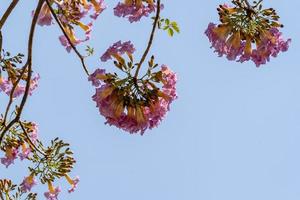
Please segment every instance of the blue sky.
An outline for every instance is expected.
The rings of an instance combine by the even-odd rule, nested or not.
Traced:
[[[45,142],[57,136],[71,143],[77,162],[73,175],[79,175],[81,179],[80,186],[76,192],[70,195],[64,190],[60,196],[64,200],[100,199],[113,200],[121,199],[130,200],[245,200],[298,200],[300,196],[300,164],[299,160],[300,144],[300,89],[300,70],[298,62],[300,42],[298,38],[300,30],[297,24],[300,1],[266,1],[265,6],[276,8],[285,27],[283,31],[285,36],[293,39],[290,50],[260,68],[251,63],[242,64],[228,61],[224,58],[218,58],[211,49],[207,39],[203,33],[209,22],[217,22],[216,7],[225,1],[175,1],[163,1],[165,5],[162,15],[178,21],[181,27],[182,33],[170,39],[165,32],[158,32],[152,51],[159,63],[169,65],[179,76],[178,88],[179,98],[172,106],[171,111],[159,128],[149,131],[142,137],[138,135],[130,135],[113,127],[105,126],[103,117],[99,115],[94,103],[91,99],[94,91],[83,71],[79,61],[73,53],[69,54],[62,48],[57,39],[60,33],[56,26],[37,28],[34,47],[34,70],[41,75],[40,87],[30,99],[22,119],[36,121],[40,127],[40,137]],[[99,58],[109,45],[118,40],[131,40],[136,46],[138,59],[145,47],[151,27],[151,21],[146,19],[136,24],[130,24],[125,20],[113,16],[112,9],[117,1],[111,0],[108,8],[98,20],[90,43],[96,50],[94,57],[87,60],[90,72],[99,67],[111,68],[113,64],[100,62]],[[26,48],[30,15],[36,1],[22,1],[4,28],[4,47],[12,52],[24,52]],[[9,177],[19,183],[26,174],[25,164],[18,162],[8,170],[0,166],[0,178]],[[0,14],[10,1],[1,0]],[[38,186],[35,191],[42,192],[47,190],[46,186]],[[56,183],[64,188],[68,187],[63,180]],[[1,97],[1,111],[5,103],[5,99]]]

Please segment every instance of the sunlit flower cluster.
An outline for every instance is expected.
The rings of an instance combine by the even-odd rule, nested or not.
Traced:
[[[124,2],[119,2],[115,8],[114,7],[114,12],[115,16],[122,17],[126,17],[131,23],[139,21],[142,17],[147,17],[153,12],[154,12],[156,7],[154,1],[152,0],[124,0]]]
[[[283,26],[278,21],[279,17],[276,13],[274,9],[262,9],[261,2],[257,2],[254,6],[249,7],[244,1],[234,0],[234,6],[220,5],[218,9],[221,24],[217,25],[212,23],[209,24],[207,29],[205,32],[215,51],[220,56],[225,55],[228,60],[235,60],[239,62],[243,62],[251,60],[255,63],[257,67],[268,62],[271,57],[276,57],[280,52],[284,52],[288,50],[291,39],[285,40],[283,39],[282,34],[278,29]]]
[[[63,27],[65,32],[72,43],[75,46],[90,39],[91,29],[92,29],[93,21],[97,19],[98,17],[106,7],[104,0],[52,0],[51,2],[50,0],[51,10],[48,6],[48,4],[44,3],[43,7],[38,20],[38,24],[42,26],[45,25],[50,25],[54,23],[53,14],[52,16],[51,9],[55,13],[58,19]],[[65,35],[60,35],[59,39],[62,45],[66,47],[67,51],[70,52],[71,46],[68,40]],[[85,34],[85,38],[81,39],[77,39],[75,32],[75,27],[79,27],[83,30]],[[85,23],[83,21],[89,21]]]
[[[0,158],[1,163],[6,166],[7,169],[11,164],[14,164],[14,162],[18,157],[19,155],[20,160],[24,161],[22,160],[29,158],[29,157],[32,152],[32,150],[30,146],[27,142],[19,140],[12,134],[9,138],[11,139],[7,141],[5,146],[3,147],[2,147],[5,153],[5,157]],[[26,127],[28,128],[28,136],[31,141],[35,143],[37,139],[38,135],[38,126],[34,123],[26,123]]]
[[[131,133],[135,133],[140,132],[142,135],[147,129],[151,129],[158,126],[165,116],[173,100],[177,98],[176,87],[177,78],[175,73],[170,70],[166,65],[162,65],[160,70],[156,72],[152,72],[158,65],[153,63],[154,58],[152,57],[149,63],[149,68],[146,74],[141,78],[136,78],[131,74],[131,70],[134,68],[132,55],[128,52],[126,52],[131,61],[127,64],[120,54],[114,53],[110,56],[116,58],[115,65],[125,73],[127,77],[121,78],[116,74],[108,73],[103,69],[98,69],[88,78],[96,88],[96,93],[93,97],[101,114],[107,119],[106,123],[117,127]],[[117,50],[113,51],[110,46],[110,51],[115,52],[119,52]]]

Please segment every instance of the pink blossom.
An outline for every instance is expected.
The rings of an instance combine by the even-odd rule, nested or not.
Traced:
[[[25,193],[30,192],[33,186],[35,186],[37,183],[37,181],[36,181],[34,176],[32,175],[29,176],[24,178],[23,182],[20,184],[21,188],[21,191]]]
[[[69,33],[69,37],[73,45],[76,46],[80,44],[81,43],[85,42],[89,40],[91,36],[92,26],[94,24],[90,23],[84,27],[86,28],[85,32],[85,39],[77,39],[74,34],[75,33],[71,32]],[[59,40],[61,44],[61,45],[65,47],[69,54],[72,49],[72,47],[69,41],[65,35],[61,35],[60,37],[59,35]]]
[[[38,21],[37,23],[41,26],[45,26],[43,25],[49,26],[53,24],[52,20],[53,20],[51,12],[47,4],[45,2],[44,4],[39,15]]]
[[[283,39],[282,34],[277,28],[272,28],[264,33],[261,32],[260,41],[255,49],[251,49],[251,43],[249,38],[249,45],[247,50],[247,41],[241,40],[238,45],[238,48],[234,47],[230,41],[230,31],[225,29],[227,27],[218,27],[211,22],[205,32],[205,33],[211,43],[213,49],[220,57],[224,55],[226,56],[228,60],[234,60],[238,62],[243,62],[251,60],[255,63],[257,67],[270,61],[270,57],[277,57],[280,52],[284,52],[288,50],[291,39],[285,40]],[[219,33],[215,30],[219,29],[223,29]]]
[[[71,188],[67,191],[70,193],[74,192],[77,187],[78,184],[80,180],[78,176],[76,176],[73,180],[69,175],[65,175],[66,179],[71,186]]]
[[[127,41],[123,43],[120,41],[118,41],[108,48],[105,53],[101,56],[101,61],[105,62],[110,59],[112,59],[112,55],[116,54],[121,55],[127,52],[127,53],[132,54],[135,52],[135,49],[131,41]]]
[[[61,44],[61,45],[65,47],[68,53],[70,53],[70,52],[72,48],[72,47],[69,42],[67,38],[63,35],[61,35],[60,37],[59,35],[59,40]],[[75,43],[74,45],[76,45]]]
[[[94,8],[95,12],[89,16],[93,19],[96,20],[97,18],[107,7],[104,2],[104,0],[99,0],[98,2],[95,0],[94,4]]]
[[[114,15],[120,17],[127,17],[130,22],[135,22],[139,21],[142,17],[148,17],[149,15],[150,14],[155,11],[155,5],[152,3],[150,3],[138,5],[135,3],[130,4],[124,3],[119,2],[115,8],[114,9]]]
[[[0,93],[2,91],[6,93],[7,93],[10,87],[9,81],[1,77],[0,78]]]
[[[30,125],[30,129],[29,134],[28,132],[30,138],[33,143],[37,143],[36,142],[38,139],[38,125],[35,123],[31,123]]]
[[[14,160],[17,158],[18,150],[17,148],[11,147],[6,147],[5,156],[4,158],[1,158],[1,163],[6,166],[6,168],[12,164],[14,164]]]
[[[31,152],[31,148],[24,143],[21,145],[21,150],[22,150],[19,154],[20,159],[22,160],[27,159]]]
[[[97,69],[94,73],[89,76],[88,81],[91,81],[93,86],[98,87],[100,86],[102,81],[101,81],[102,79],[98,77],[105,76],[105,70],[103,69]]]
[[[61,191],[62,190],[58,187],[53,187],[52,183],[50,181],[48,184],[49,191],[45,192],[44,195],[45,196],[47,200],[57,200],[58,198],[58,196]]]
[[[5,92],[9,97],[11,92],[12,92],[13,86],[11,82],[0,78],[0,89],[4,91],[5,89]],[[21,84],[23,83],[17,83],[19,84],[15,87],[13,95],[13,98],[16,98],[24,94],[26,89],[26,85]],[[30,95],[32,95],[34,90],[38,87],[38,82],[40,78],[39,74],[38,74],[33,77],[34,78],[30,81],[29,94]]]
[[[124,106],[121,97],[118,96],[118,91],[115,91],[115,88],[111,85],[102,81],[102,84],[94,80],[96,76],[98,70],[94,73],[90,79],[95,84],[93,85],[97,87],[95,95],[91,98],[95,101],[101,115],[103,115],[106,119],[106,124],[112,125],[130,133],[135,133],[139,132],[143,135],[147,129],[151,129],[158,126],[163,119],[170,108],[170,104],[177,98],[176,88],[177,78],[176,74],[169,69],[165,64],[161,68],[162,76],[161,80],[163,85],[162,91],[158,92],[158,99],[148,100],[150,101],[149,105],[130,105]],[[97,81],[101,81],[101,79]]]

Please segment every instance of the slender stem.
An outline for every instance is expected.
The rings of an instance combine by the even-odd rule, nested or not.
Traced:
[[[0,62],[2,58],[2,49],[3,39],[2,32],[0,29]]]
[[[147,47],[139,63],[138,64],[137,69],[135,73],[135,79],[137,79],[140,69],[148,54],[152,45],[154,37],[155,31],[156,30],[158,21],[160,17],[160,0],[158,0],[157,3],[157,10],[155,19],[153,25],[152,29],[148,43]]]
[[[6,11],[5,12],[1,19],[0,20],[0,30],[1,30],[7,19],[17,4],[18,4],[19,0],[13,0]]]
[[[30,84],[32,72],[32,49],[33,41],[35,30],[36,25],[42,6],[45,0],[39,0],[38,4],[33,17],[30,30],[28,44],[28,54],[27,61],[24,67],[28,67],[28,75],[27,77],[25,91],[20,104],[18,108],[17,107],[17,112],[15,117],[5,128],[2,132],[0,136],[0,145],[2,142],[3,138],[5,134],[14,124],[18,122],[20,118],[25,105],[29,94]]]
[[[57,16],[50,3],[49,0],[46,0],[46,2],[54,18],[58,24],[65,37],[66,37],[70,45],[75,52],[77,56],[78,56],[80,60],[84,70],[88,77],[90,75],[86,65],[85,63],[84,56],[80,53],[72,42],[69,36],[66,32],[61,22]]]
[[[25,136],[26,136],[26,138],[28,141],[31,147],[32,148],[34,149],[43,155],[46,156],[46,154],[37,147],[35,145],[30,138],[22,122],[20,121],[18,122],[22,130],[23,131]]]

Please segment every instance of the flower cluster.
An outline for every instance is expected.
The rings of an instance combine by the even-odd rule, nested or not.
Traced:
[[[51,142],[52,146],[45,149],[42,144],[38,139],[38,127],[35,123],[29,122],[20,122],[20,124],[13,127],[4,138],[3,144],[1,148],[5,153],[4,157],[0,158],[1,163],[8,168],[18,157],[22,160],[26,159],[37,165],[33,168],[29,167],[30,172],[28,176],[24,177],[23,181],[19,186],[19,190],[22,194],[31,192],[32,187],[38,184],[36,177],[38,176],[43,184],[48,183],[48,191],[43,194],[49,200],[56,200],[61,190],[59,187],[54,187],[53,184],[54,179],[64,177],[71,186],[71,187],[68,191],[69,193],[74,192],[79,182],[79,178],[78,176],[72,179],[68,174],[73,167],[75,160],[71,157],[72,153],[68,147],[68,144],[56,139]],[[0,123],[3,123],[2,119]]]
[[[96,103],[100,113],[107,119],[106,124],[113,125],[130,133],[135,133],[140,132],[142,135],[147,129],[151,129],[158,126],[165,116],[173,100],[177,98],[175,84],[176,86],[177,79],[176,74],[169,69],[166,65],[162,65],[160,70],[156,72],[152,72],[158,65],[154,63],[154,58],[153,56],[149,62],[149,67],[147,73],[141,78],[134,77],[130,72],[134,68],[132,55],[127,50],[126,52],[130,60],[127,64],[120,54],[118,54],[118,50],[126,47],[128,43],[122,43],[126,45],[117,47],[118,49],[113,50],[111,46],[107,52],[115,52],[110,55],[116,59],[115,64],[121,70],[126,73],[126,78],[121,78],[116,74],[106,73],[104,69],[97,69],[94,73],[90,75],[89,79],[96,88],[96,92],[93,99]]]
[[[111,59],[113,55],[122,55],[126,53],[129,54],[133,54],[135,51],[135,49],[131,41],[128,41],[123,43],[120,41],[118,41],[108,48],[104,54],[100,58],[102,62],[105,62]]]
[[[44,3],[42,10],[39,16],[38,24],[42,26],[46,25],[48,26],[53,24],[53,19],[52,12],[54,12],[57,18],[60,22],[63,27],[64,31],[68,37],[68,38],[64,35],[60,35],[59,39],[62,45],[66,47],[67,51],[70,52],[71,50],[71,45],[68,39],[70,39],[71,43],[75,46],[90,39],[91,30],[93,23],[98,17],[106,7],[104,0],[60,0],[56,1],[52,0],[50,1],[51,9],[49,7],[47,3]],[[76,37],[74,27],[80,27],[85,33],[85,39],[79,39]],[[86,23],[82,22],[84,21],[89,21]],[[91,20],[87,20],[88,17]]]
[[[114,7],[114,12],[115,16],[122,17],[126,17],[131,23],[139,21],[142,17],[147,17],[153,12],[154,12],[156,7],[154,1],[152,0],[124,0],[124,2],[119,2],[115,8]]]
[[[14,162],[18,157],[19,155],[20,160],[28,159],[30,155],[32,152],[32,150],[28,141],[29,140],[23,140],[22,138],[23,136],[16,137],[14,133],[17,131],[13,128],[11,135],[9,136],[5,146],[1,149],[6,153],[4,157],[0,158],[1,163],[6,166],[7,169],[11,164],[14,164]],[[37,141],[38,133],[38,127],[35,123],[31,122],[26,122],[28,123],[24,123],[24,125],[28,131],[28,136],[30,140],[34,143],[38,142]]]
[[[261,1],[257,2],[254,6],[249,6],[245,1],[237,0],[233,0],[234,6],[232,7],[225,5],[220,5],[218,9],[221,24],[217,25],[212,23],[209,24],[207,29],[205,32],[215,51],[220,57],[224,55],[226,56],[228,60],[235,60],[238,62],[243,62],[251,60],[255,63],[257,67],[268,62],[271,57],[276,57],[280,52],[284,52],[288,50],[291,39],[285,40],[283,39],[282,34],[279,30],[280,27],[284,27],[278,22],[279,17],[274,9],[271,8],[262,10]]]
[[[19,54],[15,56],[10,56],[10,52],[3,52],[2,58],[0,61],[0,72],[0,92],[5,92],[8,96],[12,95],[13,98],[16,98],[24,94],[26,89],[27,77],[22,69],[17,68],[17,64],[18,64],[22,63],[22,59],[23,55]],[[38,86],[38,83],[40,78],[39,74],[36,74],[31,78],[28,92],[31,96],[33,92]]]

